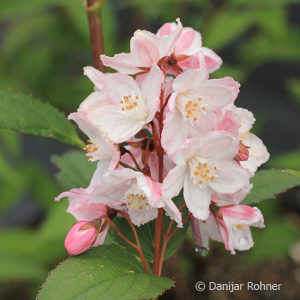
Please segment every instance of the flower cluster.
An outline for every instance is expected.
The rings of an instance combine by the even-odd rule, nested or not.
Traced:
[[[197,244],[202,247],[208,247],[209,238],[224,243],[226,249],[232,252],[249,249],[253,243],[249,226],[263,227],[263,217],[258,209],[239,204],[252,188],[249,180],[261,164],[268,160],[269,155],[262,141],[250,131],[255,120],[251,112],[235,105],[240,85],[230,77],[210,80],[209,75],[223,64],[221,58],[210,49],[203,47],[200,33],[188,27],[182,27],[181,22],[163,24],[156,34],[138,29],[130,40],[130,53],[121,53],[113,57],[101,56],[103,64],[116,70],[118,73],[103,73],[92,67],[84,67],[84,72],[94,84],[94,91],[82,103],[76,112],[68,115],[89,138],[85,149],[90,160],[98,162],[96,171],[88,188],[73,189],[58,196],[57,200],[63,197],[69,197],[69,211],[79,222],[73,226],[66,239],[65,245],[69,253],[76,255],[103,242],[112,217],[127,215],[135,226],[139,226],[157,218],[158,210],[164,209],[166,215],[176,222],[179,228],[183,226],[181,212],[172,200],[183,190],[184,202],[189,212],[192,231]]]

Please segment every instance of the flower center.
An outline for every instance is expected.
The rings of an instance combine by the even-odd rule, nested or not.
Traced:
[[[141,210],[146,208],[149,207],[149,202],[147,201],[147,197],[142,194],[136,193],[127,193],[125,197],[125,202],[124,204],[129,208],[137,210]]]
[[[108,156],[107,155],[104,150],[103,147],[99,147],[98,143],[93,143],[90,139],[86,141],[88,142],[88,143],[84,149],[87,151],[86,155],[88,156],[90,161],[94,161],[102,159],[104,159]],[[102,152],[101,150],[102,148]]]
[[[193,183],[195,184],[197,183],[201,185],[206,184],[210,182],[215,180],[218,176],[216,170],[217,172],[217,167],[208,161],[205,161],[205,159],[199,158],[191,158],[189,162],[189,166],[191,174],[191,176],[193,179]]]
[[[122,113],[125,113],[129,115],[138,121],[146,119],[148,115],[148,111],[146,106],[145,106],[143,101],[139,96],[132,94],[133,95],[130,94],[123,96],[121,101],[119,105]]]
[[[206,114],[206,107],[204,102],[203,104],[203,100],[201,97],[193,98],[188,97],[184,95],[181,95],[177,100],[176,102],[177,106],[185,119],[190,121],[191,123],[196,122],[200,119],[203,114]]]

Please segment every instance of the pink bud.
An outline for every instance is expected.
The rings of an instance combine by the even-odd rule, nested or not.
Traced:
[[[244,161],[248,160],[249,156],[249,152],[248,148],[250,147],[245,146],[241,141],[239,144],[239,152],[237,156],[234,158],[238,161]]]
[[[66,237],[64,245],[70,255],[78,255],[84,252],[90,248],[93,245],[98,234],[98,230],[96,229],[94,225],[89,222],[83,221],[81,221],[74,224],[68,233]]]

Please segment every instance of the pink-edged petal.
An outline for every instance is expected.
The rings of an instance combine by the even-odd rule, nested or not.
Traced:
[[[182,221],[182,217],[180,212],[179,210],[172,200],[168,200],[163,207],[165,211],[167,216],[168,216],[178,224],[178,227],[183,227]]]
[[[106,85],[105,76],[106,75],[97,69],[91,66],[86,66],[88,67],[84,67],[84,75],[85,75],[92,81],[95,86],[96,89],[100,90],[104,90]]]
[[[231,223],[235,225],[243,224],[251,226],[262,227],[260,228],[264,227],[264,220],[261,212],[258,208],[245,205],[235,205],[231,206],[226,206],[221,208],[220,211],[223,217],[223,218],[230,219]]]
[[[217,220],[223,240],[224,244],[226,250],[232,252],[230,253],[234,254],[237,252],[235,252],[233,243],[232,238],[232,225],[224,222],[224,220],[218,218]]]
[[[69,191],[60,194],[60,195],[54,199],[58,201],[62,198],[67,197],[69,200],[69,206],[67,212],[73,215],[76,220],[80,221],[84,220],[85,221],[91,221],[95,219],[99,218],[107,213],[107,209],[105,205],[101,204],[89,204],[89,198],[92,192],[88,189],[78,188],[76,189],[72,189]]]
[[[200,220],[205,220],[208,218],[209,214],[209,208],[211,201],[212,190],[207,186],[200,186],[198,183],[194,184],[192,179],[191,179],[188,174],[185,178],[184,183],[184,197],[187,207],[194,217]]]
[[[212,79],[204,81],[200,84],[193,86],[193,92],[201,97],[207,106],[207,109],[214,109],[221,108],[226,105],[232,102],[236,99],[237,95],[237,90],[236,85],[229,85],[224,83],[223,79]]]
[[[182,31],[182,33],[179,39],[178,40],[175,50],[175,54],[178,55],[182,54],[187,55],[191,55],[198,51],[199,51],[199,49],[202,45],[202,39],[200,33],[196,31],[189,27],[184,27]]]
[[[148,109],[150,113],[148,118],[147,121],[148,122],[152,120],[157,110],[159,103],[160,100],[161,86],[163,78],[163,74],[159,67],[155,64],[151,69],[144,81],[142,82],[141,89],[144,104]]]
[[[140,63],[132,54],[128,53],[119,53],[121,54],[117,54],[112,57],[104,56],[106,55],[101,55],[101,59],[104,65],[112,68],[123,74],[135,74],[141,72],[141,69],[138,67],[142,65]]]
[[[177,23],[174,27],[174,29],[170,34],[161,36],[159,39],[159,49],[160,57],[168,56],[172,54],[173,53],[179,38],[181,34],[183,29],[180,19],[176,19]]]
[[[137,175],[142,173],[132,170],[127,168],[128,169],[117,170],[111,171],[104,175],[99,183],[94,189],[89,199],[89,203],[98,203],[109,204],[114,203],[115,206],[117,203],[121,203],[124,196],[127,190],[129,189]]]
[[[100,181],[103,175],[109,170],[110,162],[112,160],[108,159],[103,159],[98,162],[97,165],[96,169],[93,175],[89,186],[91,187],[95,187]]]
[[[160,37],[160,36],[169,35],[174,29],[175,31],[176,25],[176,23],[172,22],[174,23],[166,23],[162,26],[158,30],[156,35]]]
[[[209,183],[210,187],[217,192],[225,194],[234,193],[241,189],[244,186],[249,184],[249,176],[248,172],[239,165],[239,163],[233,160],[232,161],[228,160],[223,161],[218,163],[217,168],[217,176],[214,180]]]
[[[178,64],[182,69],[186,71],[186,70],[193,69],[198,69],[202,68],[206,70],[205,64],[204,61],[204,57],[202,53],[200,52],[198,52],[186,58],[187,59],[181,60],[178,63]],[[206,80],[208,78],[207,76]]]
[[[228,112],[227,110],[222,118],[221,118],[217,129],[220,130],[227,131],[233,135],[234,136],[238,136],[239,130],[239,125],[238,121],[234,116],[232,112],[228,110]]]
[[[252,112],[248,111],[247,109],[236,107],[234,106],[232,109],[234,114],[236,115],[238,119],[240,124],[239,133],[242,133],[249,132],[253,125],[255,121],[255,119]]]
[[[131,40],[130,43],[131,52],[132,56],[136,58],[140,63],[140,67],[149,67],[160,59],[159,46],[159,41],[157,37],[152,33],[144,30],[137,30]]]
[[[202,69],[189,70],[176,77],[173,84],[173,90],[176,91],[184,92],[194,87],[199,85],[201,82],[200,86],[202,86],[202,82],[208,79],[208,74],[205,68],[200,68]]]
[[[198,153],[201,157],[206,158],[212,158],[217,160],[230,159],[234,158],[238,154],[239,148],[239,140],[233,136],[229,133],[222,131],[212,131],[201,137],[197,137],[190,139],[189,144],[189,151],[192,153]],[[184,156],[188,157],[189,156],[182,151]]]
[[[252,184],[248,184],[244,186],[241,189],[234,193],[230,194],[224,194],[214,193],[212,197],[212,201],[219,207],[231,205],[235,205],[241,202],[245,198],[252,188]]]
[[[139,87],[135,80],[131,77],[131,76],[123,74],[116,73],[112,74],[108,74],[106,82],[107,88],[107,93],[110,100],[112,104],[114,104],[119,105],[123,99],[124,96],[132,95],[133,97],[137,96],[142,99],[142,95]]]
[[[142,190],[143,190],[145,194],[149,200],[150,205],[155,206],[153,207],[158,207],[160,200],[162,196],[162,192],[161,185],[154,181],[149,177],[141,174],[140,176],[137,176],[137,186]]]
[[[77,124],[81,131],[83,131],[90,139],[94,139],[99,136],[101,135],[101,134],[94,125],[90,122],[85,113],[81,112],[74,112],[76,113],[71,113],[68,117],[69,120],[73,120]]]
[[[78,111],[78,112],[89,113],[87,112],[92,111],[96,108],[102,105],[106,105],[110,102],[107,99],[106,93],[102,91],[96,91],[92,93],[80,104]]]
[[[184,183],[184,179],[186,175],[186,166],[184,165],[179,165],[174,168],[170,170],[163,183],[163,197],[166,199],[171,199],[179,194],[182,188]]]
[[[204,62],[206,67],[209,72],[210,73],[211,73],[219,69],[222,64],[222,59],[212,50],[208,48],[204,47],[202,47],[201,50],[204,56]]]
[[[260,139],[255,135],[250,133],[250,135],[248,139],[243,139],[242,141],[245,146],[249,147],[248,149],[249,153],[249,157],[247,161],[242,161],[241,164],[242,166],[250,171],[253,176],[257,169],[257,168],[264,163],[269,159],[270,155],[266,147],[263,143],[261,139]]]
[[[171,155],[172,154],[178,150],[181,146],[183,142],[188,136],[188,130],[186,122],[182,122],[182,115],[177,109],[172,112],[171,110],[167,115],[164,121],[164,127],[162,133],[162,145],[166,152]]]
[[[81,112],[71,113],[67,118],[76,122],[79,127],[91,140],[100,150],[100,154],[95,156],[92,160],[94,161],[100,159],[109,159],[109,169],[114,169],[118,162],[120,157],[120,152],[117,147],[108,141],[106,139],[97,128],[89,119],[85,113]]]
[[[111,105],[109,106],[105,106],[97,109],[88,115],[89,118],[102,133],[111,141],[115,143],[120,143],[125,141],[129,139],[134,136],[137,132],[141,130],[141,129],[145,123],[144,121],[138,121],[134,119],[127,115],[123,114],[117,110],[116,106]]]
[[[130,208],[128,209],[128,213],[131,220],[134,225],[139,226],[145,224],[154,219],[157,217],[158,209],[150,206],[149,207],[141,212],[140,210],[133,208],[132,209]]]

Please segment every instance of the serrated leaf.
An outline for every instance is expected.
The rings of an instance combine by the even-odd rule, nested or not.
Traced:
[[[52,156],[52,162],[61,170],[56,176],[59,181],[65,188],[69,189],[77,187],[87,187],[96,168],[96,163],[88,161],[87,156],[83,152],[77,151],[68,152],[61,156]]]
[[[259,202],[266,199],[269,199],[275,195],[283,192],[287,190],[300,184],[300,178],[292,175],[286,171],[282,170],[277,170],[271,169],[273,170],[264,170],[257,172],[255,176],[250,180],[253,184],[253,188],[247,196],[242,202],[242,204],[250,204]]]
[[[56,269],[52,271],[46,282],[44,284],[37,298],[40,300],[65,300],[69,299],[110,300],[120,300],[141,299],[154,298],[161,294],[167,289],[173,286],[173,281],[167,278],[157,277],[157,276],[144,273],[140,263],[135,257],[124,248],[114,245],[105,245],[92,249],[79,256],[70,258],[59,265]]]
[[[12,129],[23,133],[55,138],[66,143],[78,146],[83,146],[82,142],[77,135],[75,130],[70,121],[67,120],[64,114],[58,111],[55,107],[37,100],[29,96],[9,91],[0,90],[0,128]]]

